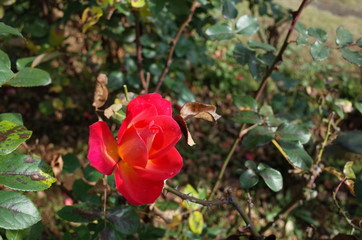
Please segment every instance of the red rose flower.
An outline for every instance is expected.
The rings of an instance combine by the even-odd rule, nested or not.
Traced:
[[[151,94],[141,95],[130,101],[127,107],[126,116],[118,132],[118,141],[114,138],[106,123],[102,121],[98,121],[90,126],[90,131],[88,157],[90,164],[102,174],[109,175],[115,170],[115,180],[118,191],[131,203],[135,205],[140,205],[153,203],[161,193],[165,180],[173,177],[179,172],[183,165],[182,158],[174,146],[181,137],[181,129],[172,117],[172,110],[171,103],[163,98],[158,94],[153,93]]]

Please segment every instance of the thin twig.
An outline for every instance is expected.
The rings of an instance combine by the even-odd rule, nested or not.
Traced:
[[[208,197],[209,200],[213,199],[214,195],[219,187],[221,181],[227,166],[236,148],[243,136],[247,134],[249,131],[258,126],[258,124],[255,124],[250,127],[245,129],[242,129],[239,134],[237,138],[235,139],[233,144],[226,158],[225,159],[216,182],[212,190],[212,191]]]
[[[142,47],[140,39],[141,37],[141,29],[139,17],[139,13],[135,11],[132,13],[134,13],[136,28],[136,47],[137,65],[137,70],[141,83],[142,87],[146,94],[148,91],[148,85],[147,85],[143,70],[142,61],[143,63],[142,52]]]
[[[229,198],[229,203],[236,209],[247,225],[252,233],[254,238],[259,239],[261,239],[261,236],[256,229],[251,220],[241,206],[237,201],[235,196],[232,193],[231,189],[229,188],[227,191]]]
[[[163,70],[161,75],[158,80],[155,90],[155,92],[158,92],[169,70],[170,64],[171,66],[173,54],[177,43],[181,35],[185,29],[186,27],[192,19],[193,16],[196,9],[196,8],[200,6],[200,4],[198,1],[194,1],[190,9],[190,12],[187,18],[184,23],[180,26],[179,30],[175,37],[176,38],[173,38],[170,44],[171,45],[166,62]]]
[[[282,61],[282,59],[283,55],[289,44],[289,39],[292,33],[293,32],[301,14],[304,9],[312,0],[303,0],[303,1],[300,6],[296,12],[292,12],[292,21],[284,41],[282,46],[278,54],[273,63],[263,78],[256,95],[255,100],[259,101],[265,87],[272,73],[275,69],[280,61]]]
[[[103,181],[104,189],[104,195],[103,210],[104,217],[106,220],[106,214],[107,214],[106,210],[107,204],[107,175],[104,175]],[[104,224],[106,228],[106,221],[104,221]]]
[[[323,153],[328,141],[329,137],[331,134],[331,128],[333,121],[334,116],[334,112],[333,112],[329,115],[327,129],[326,135],[321,146],[321,148],[319,152],[318,156],[315,161],[316,165],[317,164],[321,161]]]

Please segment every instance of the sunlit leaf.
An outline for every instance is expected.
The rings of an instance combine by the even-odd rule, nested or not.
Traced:
[[[193,211],[195,212],[191,212],[188,220],[189,226],[191,231],[196,234],[201,234],[203,229],[204,223],[203,217],[202,213],[198,211]]]
[[[20,113],[1,113],[0,116],[0,122],[6,120],[18,125],[23,125],[23,121],[22,116]]]
[[[102,8],[95,6],[91,6],[93,7],[88,7],[85,9],[84,10],[82,14],[81,20],[84,25],[83,24],[82,31],[83,33],[87,31],[87,30],[98,22],[100,18],[103,14],[103,12]]]
[[[326,41],[328,36],[326,31],[322,29],[318,28],[314,28],[312,27],[308,29],[308,35],[316,38],[321,42],[325,42]]]
[[[314,60],[319,61],[321,61],[327,59],[330,53],[330,51],[329,47],[325,45],[319,40],[317,40],[317,42],[316,40],[312,46],[311,45],[310,52]]]
[[[0,122],[0,156],[8,154],[15,150],[19,145],[29,139],[32,133],[31,131],[27,130],[24,126],[15,124],[15,123],[5,120],[4,120]]]
[[[36,68],[32,68],[26,67],[22,69],[17,73],[16,73],[14,77],[7,82],[7,84],[16,87],[26,87],[43,86],[47,85],[51,83],[51,79],[49,73],[43,70]]]
[[[352,161],[348,161],[345,165],[343,171],[344,175],[349,179],[355,179],[356,177],[352,167],[354,162]]]
[[[242,34],[247,36],[251,36],[257,32],[259,28],[258,19],[248,15],[243,15],[237,20],[236,25],[236,31],[238,34]]]
[[[26,197],[21,194],[16,192],[4,191],[0,191],[0,212],[1,210],[0,219],[0,228],[17,230],[18,229],[24,229],[29,227],[41,220],[40,214],[34,204]]]
[[[131,4],[132,7],[137,8],[142,8],[144,5],[145,7],[146,1],[144,0],[130,0]]]
[[[280,145],[287,156],[288,157],[288,161],[295,167],[305,170],[309,170],[313,163],[313,159],[311,157],[304,149],[303,145],[299,142],[287,142],[279,141]]]
[[[207,28],[206,33],[210,40],[215,40],[213,41],[220,40],[228,40],[233,38],[234,36],[234,34],[230,25],[226,24],[217,24]]]
[[[343,58],[352,63],[358,66],[358,67],[362,67],[362,54],[360,52],[356,51],[352,51],[346,48],[342,48],[341,50]]]
[[[14,152],[4,156],[0,156],[0,183],[12,189],[24,191],[37,191],[44,190],[50,187],[56,180],[53,175],[52,170],[48,164],[44,162],[37,158],[19,153]]]
[[[261,163],[258,166],[258,174],[262,177],[264,181],[270,189],[276,192],[281,190],[283,187],[283,179],[281,173],[277,170],[272,168],[265,164]]]
[[[192,185],[188,184],[187,184],[183,191],[182,191],[183,193],[191,196],[197,198],[199,198],[199,194]],[[182,205],[184,207],[190,210],[195,210],[200,208],[201,206],[200,204],[194,203],[187,200],[183,200]]]
[[[339,26],[336,31],[336,35],[337,35],[336,41],[337,45],[338,45],[343,47],[348,45],[352,43],[353,43],[353,35],[347,30],[344,27],[340,26]]]

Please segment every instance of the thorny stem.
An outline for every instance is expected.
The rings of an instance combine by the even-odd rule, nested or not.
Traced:
[[[303,0],[303,1],[300,6],[296,12],[292,12],[292,21],[284,41],[282,46],[278,54],[273,63],[263,78],[256,95],[255,98],[256,101],[259,101],[265,87],[272,73],[277,67],[278,63],[283,60],[282,59],[283,55],[289,44],[289,39],[292,33],[293,32],[301,14],[304,9],[312,0]]]
[[[141,28],[139,18],[139,13],[135,11],[134,13],[136,28],[136,47],[137,65],[137,70],[141,83],[142,87],[147,94],[148,90],[148,86],[144,75],[142,64],[143,60],[142,55],[142,45],[140,40],[141,36]]]
[[[320,149],[318,156],[315,161],[316,165],[317,164],[321,161],[323,153],[328,141],[329,137],[331,134],[331,127],[333,122],[334,112],[333,112],[329,115],[327,129],[326,135]]]
[[[158,92],[169,70],[170,64],[171,66],[173,54],[177,43],[181,35],[185,29],[186,27],[192,19],[193,16],[196,9],[196,8],[200,6],[200,3],[196,1],[194,1],[190,9],[190,12],[187,18],[181,26],[175,37],[176,38],[173,38],[170,44],[171,45],[166,62],[163,70],[161,75],[158,80],[155,91],[153,92]]]
[[[169,192],[170,192],[183,199],[194,203],[197,203],[204,206],[210,207],[214,205],[221,205],[225,204],[233,206],[238,212],[244,221],[250,229],[253,235],[256,239],[261,239],[261,236],[257,231],[252,222],[246,213],[238,202],[237,198],[233,195],[232,190],[229,188],[227,191],[228,197],[225,199],[205,200],[196,198],[191,196],[187,194],[182,193],[171,187],[167,185],[164,189]]]
[[[255,124],[250,127],[245,129],[242,128],[240,132],[239,133],[238,137],[234,140],[233,144],[230,149],[228,154],[224,161],[223,165],[220,171],[219,175],[215,184],[208,198],[208,199],[212,199],[214,196],[214,195],[219,187],[221,181],[227,166],[236,148],[243,136],[249,132],[249,131],[258,126],[258,124]]]

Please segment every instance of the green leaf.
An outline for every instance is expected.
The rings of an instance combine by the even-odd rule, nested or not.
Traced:
[[[253,49],[262,49],[266,51],[270,51],[272,52],[276,51],[275,47],[269,44],[263,43],[253,40],[249,40],[248,42],[248,46]]]
[[[32,62],[33,62],[36,57],[37,56],[32,56],[34,57],[29,57],[21,58],[17,59],[16,63],[16,67],[18,71],[19,71],[27,67],[31,67]]]
[[[244,110],[252,110],[256,111],[258,106],[257,103],[254,98],[248,95],[244,96],[233,96],[233,100],[235,105],[239,108],[239,110],[243,111]]]
[[[78,180],[74,181],[72,188],[74,195],[78,201],[79,200],[85,202],[89,202],[98,204],[100,199],[99,198],[99,197],[93,194],[90,194],[89,192],[93,187],[84,182],[82,179],[76,179]]]
[[[259,26],[257,18],[252,17],[248,15],[243,15],[237,20],[236,27],[236,31],[238,34],[242,34],[247,36],[251,36],[257,32],[259,28]]]
[[[248,189],[254,186],[258,183],[259,179],[259,178],[256,174],[252,169],[248,169],[244,171],[243,171],[239,179],[240,185],[242,189]]]
[[[308,30],[304,25],[299,22],[297,22],[295,28],[295,30],[299,32],[300,34],[304,35],[308,35]]]
[[[105,218],[115,226],[116,230],[123,234],[128,235],[133,234],[137,232],[140,225],[140,221],[138,216],[134,210],[130,207],[123,206],[121,207],[113,208],[113,209],[109,211],[107,216]]]
[[[195,188],[190,184],[187,184],[183,191],[182,191],[183,193],[191,196],[197,198],[199,198],[199,194]],[[189,210],[195,210],[200,208],[200,205],[196,203],[190,202],[186,200],[185,199],[182,203],[183,206]]]
[[[0,115],[0,122],[6,120],[18,125],[23,125],[23,121],[22,116],[20,113],[3,113],[1,114]]]
[[[57,212],[57,215],[66,221],[84,223],[93,222],[93,221],[98,219],[102,216],[103,212],[103,211],[99,210],[98,211],[96,206],[88,203],[82,203],[76,205],[70,206],[66,206]]]
[[[255,58],[255,51],[253,51],[248,48],[244,45],[240,43],[237,43],[234,49],[233,54],[234,57],[239,64],[244,65],[248,64],[250,60],[250,59]]]
[[[272,107],[268,105],[264,105],[260,108],[259,113],[260,114],[267,117],[273,117],[274,115],[274,113]]]
[[[52,170],[48,164],[41,160],[37,158],[27,155],[15,152],[4,156],[0,156],[0,183],[10,188],[15,190],[28,191],[39,191],[44,190],[50,187],[56,180],[53,176]]]
[[[257,126],[248,132],[244,137],[242,141],[242,145],[247,149],[250,149],[255,147],[264,145],[270,142],[274,137],[275,133],[268,128],[263,126]]]
[[[80,166],[79,160],[74,154],[68,153],[62,157],[63,159],[64,164],[63,167],[63,172],[68,173],[74,173],[78,168],[79,170]]]
[[[174,201],[157,201],[156,203],[156,207],[160,208],[159,209],[163,211],[168,210],[174,210],[178,209],[179,205],[180,204]]]
[[[313,164],[313,160],[308,153],[304,150],[303,145],[299,142],[294,143],[292,142],[286,142],[280,141],[279,143],[283,150],[286,154],[290,163],[295,167],[305,170],[309,170]]]
[[[0,86],[7,82],[11,79],[14,74],[11,69],[11,63],[9,58],[7,54],[1,50],[0,51]]]
[[[343,47],[348,45],[352,43],[353,43],[353,35],[347,30],[344,28],[345,27],[339,26],[336,31],[336,44]]]
[[[330,53],[330,51],[329,47],[325,46],[321,41],[317,40],[312,46],[311,45],[310,52],[314,60],[319,61],[321,61],[327,59]]]
[[[208,28],[205,33],[209,38],[209,39],[214,41],[219,40],[228,40],[233,38],[234,36],[234,34],[230,25],[224,24],[217,24]]]
[[[84,169],[83,171],[85,179],[90,182],[97,182],[99,179],[103,177],[104,176],[100,173],[98,171],[88,164]]]
[[[357,43],[358,47],[362,48],[362,38],[361,38],[359,39],[358,39],[356,43]]]
[[[283,187],[283,179],[281,173],[277,170],[272,168],[265,164],[261,163],[258,166],[258,172],[263,179],[266,184],[269,188],[275,192],[276,192],[280,191]]]
[[[346,48],[343,48],[341,49],[343,58],[350,62],[351,63],[355,64],[359,67],[362,67],[362,57],[361,53],[360,53],[356,51],[352,51]]]
[[[359,203],[362,203],[362,172],[360,172],[357,176],[356,180],[355,181],[354,187],[354,191],[356,195],[357,199]]]
[[[248,160],[246,162],[245,160],[244,166],[249,169],[251,169],[255,171],[257,168],[256,163],[254,161]]]
[[[6,232],[6,236],[8,240],[21,240],[25,239],[28,234],[28,229],[23,229],[21,230],[7,230]]]
[[[345,148],[346,150],[357,153],[362,154],[362,131],[347,131],[349,132],[344,132],[340,133],[335,142]]]
[[[237,112],[233,118],[233,121],[237,123],[255,124],[259,124],[259,125],[263,123],[263,118],[258,113],[251,111],[240,111],[242,112]]]
[[[15,75],[9,82],[8,80],[8,84],[15,87],[26,87],[43,86],[47,85],[51,83],[51,79],[49,73],[46,72],[40,69],[34,68],[30,68],[26,67],[21,70],[17,73]]]
[[[4,35],[5,33],[5,35],[10,34],[16,36],[21,37],[23,38],[22,34],[16,29],[3,23],[4,22],[0,22],[0,35]]]
[[[345,176],[349,179],[355,179],[356,177],[355,173],[354,172],[352,167],[354,163],[353,161],[348,161],[344,166],[343,172]]]
[[[16,230],[19,229],[24,229],[29,227],[41,220],[40,214],[34,204],[26,197],[21,194],[16,192],[0,191],[0,228]]]
[[[312,27],[308,29],[308,35],[316,38],[321,42],[325,42],[326,41],[328,36],[326,31],[322,29],[318,28],[314,28]]]
[[[31,131],[27,130],[24,126],[15,124],[15,123],[5,120],[4,120],[0,122],[0,156],[8,154],[12,152],[22,143],[29,139],[32,133]]]
[[[300,35],[297,39],[296,41],[297,45],[310,45],[309,41],[308,40],[308,35]]]
[[[222,13],[224,18],[229,20],[237,18],[238,12],[233,1],[229,0],[225,0],[222,6]]]
[[[274,62],[276,58],[276,56],[270,52],[266,52],[268,53],[260,54],[258,55],[258,59],[259,59],[265,64],[270,67]]]
[[[298,141],[303,144],[307,143],[309,140],[311,136],[311,134],[308,130],[301,126],[293,124],[288,123],[284,123],[277,129],[276,134],[278,134],[280,137],[282,141]]]
[[[356,102],[358,101],[354,102],[354,105],[357,110],[361,113],[362,113],[362,102]]]
[[[254,56],[250,58],[248,64],[249,70],[253,78],[258,81],[262,79],[261,78],[266,71],[267,69],[266,65],[262,63],[259,59]]]

